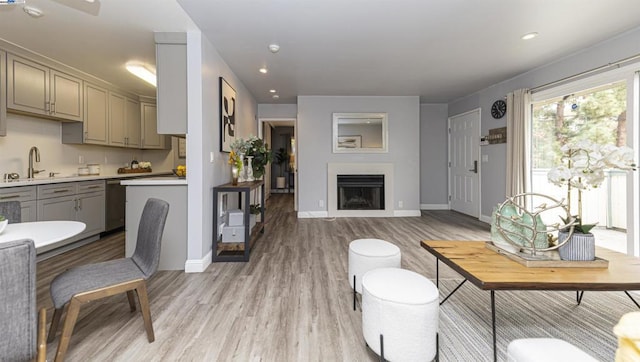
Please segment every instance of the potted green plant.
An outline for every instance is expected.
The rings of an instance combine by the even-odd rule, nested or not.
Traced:
[[[271,162],[272,154],[268,147],[268,144],[261,139],[254,136],[250,136],[247,141],[248,144],[246,152],[247,156],[253,157],[252,163],[253,175],[255,179],[261,179],[265,172],[265,168],[268,163]]]
[[[280,176],[276,178],[276,188],[285,188],[285,183],[286,185],[284,174],[287,165],[289,161],[289,155],[285,148],[279,148],[275,156],[275,161],[278,166],[279,164]]]
[[[595,238],[590,231],[596,224],[583,224],[582,211],[582,191],[599,187],[605,179],[604,169],[633,170],[637,169],[633,157],[633,150],[627,146],[619,147],[611,145],[600,145],[588,140],[584,140],[564,145],[561,149],[563,154],[562,159],[563,164],[550,170],[547,175],[548,181],[556,185],[567,188],[567,204],[570,215],[572,189],[577,189],[577,198],[578,214],[573,217],[573,235],[567,230],[559,232],[558,239],[559,245],[569,237],[571,238],[558,249],[562,260],[593,260],[595,256]],[[571,219],[562,219],[566,224],[571,223]]]

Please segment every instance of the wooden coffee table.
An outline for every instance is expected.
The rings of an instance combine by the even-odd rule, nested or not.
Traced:
[[[576,291],[577,302],[579,305],[584,291],[624,291],[640,309],[640,305],[629,295],[628,290],[640,290],[640,258],[633,257],[603,248],[596,248],[596,256],[608,260],[609,264],[608,268],[528,268],[496,252],[485,247],[485,241],[438,241],[426,240],[421,242],[421,246],[437,257],[436,268],[436,283],[439,288],[439,261],[443,262],[465,278],[461,283],[440,302],[441,305],[462,286],[467,280],[482,290],[489,290],[491,294],[491,303],[494,361],[497,361],[495,311],[495,290],[543,290]]]

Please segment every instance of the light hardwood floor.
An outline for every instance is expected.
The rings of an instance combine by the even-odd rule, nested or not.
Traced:
[[[151,344],[147,342],[141,315],[130,313],[126,295],[111,297],[82,307],[67,354],[67,361],[374,361],[378,358],[364,346],[361,330],[361,312],[352,310],[351,290],[347,279],[348,243],[355,238],[381,238],[398,245],[402,253],[402,267],[435,279],[435,259],[418,244],[423,239],[454,239],[488,240],[488,225],[455,212],[443,211],[423,212],[422,217],[402,218],[297,219],[292,207],[294,196],[287,194],[273,195],[267,204],[267,220],[265,234],[257,241],[248,263],[214,263],[203,273],[189,274],[171,271],[158,272],[149,282],[149,295],[156,340]],[[48,284],[56,274],[72,265],[121,257],[124,252],[124,235],[120,233],[86,246],[38,263],[38,304],[48,308],[51,319],[51,302],[48,296]],[[447,268],[441,268],[441,277],[461,278]],[[48,357],[52,361],[58,339],[48,345]]]

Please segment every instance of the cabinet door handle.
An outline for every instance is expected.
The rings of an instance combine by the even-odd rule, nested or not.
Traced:
[[[98,185],[94,185],[92,186],[88,186],[87,189],[95,189],[100,188],[102,187]]]
[[[77,199],[78,205],[78,210],[82,210],[82,201],[81,199]]]
[[[21,196],[19,195],[8,195],[6,196],[0,196],[0,200],[2,200],[18,198]]]
[[[64,193],[69,192],[69,190],[54,190],[53,193]]]
[[[50,103],[49,101],[45,101],[45,110],[46,112],[50,112],[51,106],[50,107]]]

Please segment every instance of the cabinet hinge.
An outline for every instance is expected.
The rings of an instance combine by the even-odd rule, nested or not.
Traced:
[[[450,202],[452,198],[451,199],[451,195],[450,196],[449,194],[448,199]]]

